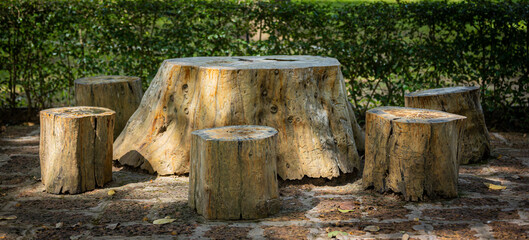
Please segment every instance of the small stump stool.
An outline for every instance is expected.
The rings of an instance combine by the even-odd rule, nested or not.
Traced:
[[[95,106],[108,108],[116,112],[116,119],[113,139],[116,139],[125,127],[129,119],[134,113],[139,106],[143,95],[140,77],[118,76],[96,76],[94,77],[88,77],[75,80],[75,98],[77,106]]]
[[[65,193],[76,194],[95,189],[112,180],[112,158],[113,132],[115,112],[107,108],[93,107],[64,107],[44,110],[40,112],[41,131],[40,136],[40,152],[41,178],[47,192],[57,194]]]
[[[277,152],[276,147],[278,133],[274,128],[262,126],[248,126],[232,126],[199,130],[192,132],[190,181],[189,194],[189,206],[208,219],[253,219],[262,218],[279,211],[279,198],[276,165]]]
[[[452,87],[435,89],[413,92],[405,95],[405,107],[430,109],[443,111],[460,115],[467,117],[464,134],[462,138],[462,149],[461,164],[466,164],[479,162],[487,158],[490,154],[490,139],[486,125],[479,97],[479,87],[471,86],[473,87]]]
[[[365,189],[373,187],[380,192],[394,191],[402,194],[406,200],[417,201],[423,199],[425,194],[433,199],[437,197],[448,198],[457,196],[458,168],[459,164],[458,156],[460,149],[459,141],[463,130],[465,117],[440,111],[421,109],[397,107],[380,107],[368,111],[366,115],[366,144],[365,163],[363,175],[363,185]]]

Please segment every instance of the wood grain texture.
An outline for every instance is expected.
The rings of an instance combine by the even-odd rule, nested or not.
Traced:
[[[91,107],[64,107],[44,110],[40,112],[41,131],[40,136],[40,154],[41,176],[46,192],[57,194],[76,194],[95,189],[112,180],[112,147],[115,112],[107,108]]]
[[[461,164],[468,164],[480,162],[487,159],[490,155],[490,137],[486,125],[480,100],[480,96],[479,87],[453,87],[433,89],[426,90],[409,93],[405,95],[405,107],[430,109],[443,111],[460,115],[467,117],[465,128],[465,133],[462,139],[462,151]]]
[[[192,132],[190,183],[188,199],[189,206],[208,219],[254,219],[266,217],[279,211],[280,206],[279,199],[276,164],[277,154],[277,131],[271,127],[257,126],[229,126],[210,129],[199,130]]]
[[[205,57],[174,59],[164,61],[146,93],[139,108],[132,117],[125,129],[115,142],[114,149],[114,158],[124,164],[142,168],[162,175],[171,174],[183,174],[189,172],[189,154],[192,130],[234,125],[264,125],[278,129],[279,134],[278,159],[278,173],[282,179],[300,179],[305,176],[332,178],[344,173],[359,172],[361,164],[354,138],[363,134],[355,121],[353,111],[348,105],[346,90],[339,63],[336,59],[310,56],[267,56],[265,57]]]
[[[96,76],[92,77],[87,77],[75,80],[75,94],[76,106],[95,106],[108,108],[116,112],[114,135],[113,139],[116,139],[123,129],[129,119],[139,106],[143,95],[142,85],[139,77],[123,76]]]
[[[447,198],[457,197],[457,187],[459,160],[461,148],[460,139],[464,130],[464,123],[465,117],[440,111],[413,108],[393,107],[379,107],[366,112],[366,144],[365,163],[363,175],[363,188],[373,188],[381,193],[391,191],[403,194],[406,200],[416,201],[424,199],[424,196]]]

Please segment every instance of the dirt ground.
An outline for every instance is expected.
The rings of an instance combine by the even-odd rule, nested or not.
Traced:
[[[329,233],[341,239],[529,239],[529,137],[522,133],[492,133],[493,157],[486,163],[475,165],[461,166],[459,178],[459,199],[413,203],[402,201],[399,195],[383,194],[361,190],[361,179],[346,177],[336,181],[312,180],[281,182],[280,189],[282,207],[279,213],[268,218],[255,221],[207,221],[187,207],[188,178],[172,176],[159,177],[146,174],[126,167],[114,165],[113,181],[103,188],[77,195],[54,195],[45,193],[40,179],[39,156],[39,126],[9,126],[0,134],[0,220],[0,239],[121,239],[125,238],[148,239],[329,239]],[[163,225],[154,225],[152,221],[166,217],[175,218],[175,222]],[[490,190],[485,183],[507,186],[505,190]],[[109,190],[115,190],[115,195],[108,195]],[[351,210],[342,214],[338,209]]]

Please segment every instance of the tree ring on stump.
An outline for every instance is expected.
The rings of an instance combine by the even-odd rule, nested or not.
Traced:
[[[124,83],[140,81],[142,80],[138,77],[132,76],[125,76],[109,75],[105,75],[103,76],[98,76],[86,77],[78,79],[77,79],[73,82],[76,84],[91,84],[89,85],[98,84],[105,84],[120,83]]]
[[[43,110],[42,109],[41,113],[65,118],[76,118],[91,117],[106,116],[110,115],[115,114],[115,111],[107,108],[99,107],[95,107],[84,106],[80,107],[69,107],[55,108]]]
[[[440,88],[423,90],[412,92],[405,95],[405,96],[410,97],[421,97],[425,96],[444,95],[465,92],[470,91],[479,90],[479,87],[475,86],[459,86],[455,87],[452,87]]]
[[[192,134],[198,135],[206,140],[227,141],[242,141],[247,140],[262,139],[270,137],[275,135],[278,133],[276,129],[266,126],[246,125],[235,126],[230,126],[214,128],[198,130],[194,131]]]

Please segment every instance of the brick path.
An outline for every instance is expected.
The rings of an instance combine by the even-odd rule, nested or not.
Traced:
[[[452,200],[417,203],[402,202],[397,195],[382,195],[361,190],[361,180],[341,181],[310,180],[281,183],[282,211],[272,217],[258,221],[206,221],[187,207],[187,192],[188,178],[171,176],[157,177],[119,166],[114,167],[114,181],[104,188],[77,195],[54,195],[43,193],[38,158],[39,131],[38,126],[10,126],[0,137],[0,217],[16,216],[16,219],[0,220],[0,239],[119,239],[134,237],[140,239],[328,239],[328,232],[341,231],[340,239],[372,239],[377,238],[408,239],[529,239],[529,136],[521,133],[492,133],[495,158],[485,164],[461,167],[459,180],[460,198]],[[163,225],[153,225],[151,221],[167,216],[178,219],[174,222]],[[489,190],[485,183],[500,184],[508,187],[504,190]],[[339,212],[338,208],[354,211],[345,213]],[[115,190],[114,196],[107,195],[110,189]]]

